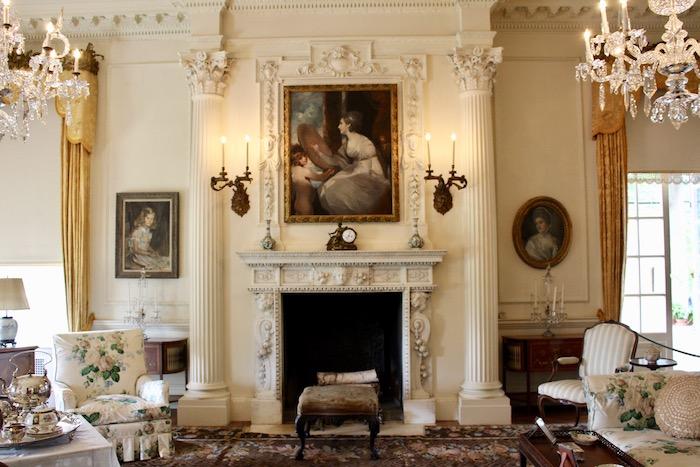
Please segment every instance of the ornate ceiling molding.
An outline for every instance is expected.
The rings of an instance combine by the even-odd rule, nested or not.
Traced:
[[[343,13],[354,12],[417,12],[434,11],[439,9],[454,8],[456,0],[270,0],[266,1],[254,0],[231,0],[228,9],[234,12],[255,12],[288,13],[295,10],[306,13],[311,12],[336,12],[342,9]]]

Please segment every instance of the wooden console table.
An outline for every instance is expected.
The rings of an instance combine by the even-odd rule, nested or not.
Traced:
[[[187,338],[150,338],[144,342],[144,350],[146,361],[146,369],[148,374],[158,374],[162,380],[164,374],[178,373],[184,371],[185,373],[185,385],[188,381],[187,376],[188,363]]]
[[[556,358],[564,356],[575,356],[581,358],[583,346],[583,336],[577,335],[559,335],[551,337],[537,336],[502,336],[502,343],[503,368],[502,373],[503,387],[506,391],[506,379],[508,371],[525,373],[526,379],[526,396],[525,401],[528,411],[531,405],[531,374],[538,372],[552,372],[552,361]],[[577,365],[560,365],[559,370],[570,371],[577,369]]]
[[[0,348],[0,377],[9,385],[12,380],[15,367],[8,361],[20,352],[31,351],[13,360],[13,361],[19,368],[18,376],[34,372],[35,361],[34,360],[34,351],[39,347],[35,346],[29,346],[25,347],[12,347]]]

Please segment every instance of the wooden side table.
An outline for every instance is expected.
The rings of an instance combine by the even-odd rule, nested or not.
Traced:
[[[503,357],[502,376],[503,387],[506,391],[506,381],[508,371],[525,373],[526,379],[526,392],[525,401],[528,411],[531,406],[531,374],[539,372],[551,372],[553,359],[564,356],[573,356],[581,358],[583,347],[583,336],[577,335],[564,335],[548,337],[539,336],[502,336],[502,353]],[[578,365],[560,365],[560,370],[567,371],[574,371]]]
[[[185,385],[188,381],[187,371],[188,365],[187,338],[150,338],[144,342],[144,349],[146,361],[147,374],[158,374],[162,380],[164,374],[170,374],[185,371]]]
[[[650,361],[644,358],[631,358],[629,361],[630,364],[634,366],[645,367],[653,371],[658,370],[656,369],[675,366],[677,363],[674,359],[660,358],[655,361]]]
[[[9,385],[12,380],[15,367],[8,361],[20,352],[31,351],[14,359],[13,363],[19,366],[19,375],[23,375],[34,371],[35,364],[33,351],[37,349],[37,346],[29,346],[25,347],[16,347],[0,348],[0,377]]]

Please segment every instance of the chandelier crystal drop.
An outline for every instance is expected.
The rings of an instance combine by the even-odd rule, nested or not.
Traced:
[[[658,15],[668,16],[661,42],[651,48],[649,44],[645,29],[632,29],[627,8],[627,0],[620,0],[619,16],[619,28],[611,33],[608,21],[605,0],[600,0],[601,34],[593,36],[587,29],[584,35],[587,61],[576,66],[576,78],[584,81],[588,78],[599,84],[598,98],[601,111],[605,106],[605,82],[613,94],[622,93],[625,107],[634,118],[639,108],[635,94],[641,88],[644,95],[644,112],[655,123],[661,123],[667,118],[677,130],[688,120],[689,113],[700,117],[700,100],[698,94],[691,92],[686,88],[688,81],[687,74],[692,71],[700,78],[696,55],[700,55],[700,46],[696,40],[688,37],[688,32],[683,29],[683,24],[676,16],[692,7],[696,0],[648,0],[649,9]],[[657,91],[656,76],[657,72],[666,77],[665,93],[653,99]]]
[[[10,0],[2,0],[2,23],[0,27],[0,140],[6,136],[12,139],[26,140],[29,136],[29,122],[36,120],[42,121],[47,113],[48,101],[56,97],[71,102],[89,95],[89,84],[80,78],[78,67],[79,51],[73,51],[74,65],[72,78],[61,80],[63,70],[63,59],[70,51],[70,44],[67,38],[61,33],[63,18],[61,13],[56,23],[47,23],[47,33],[42,45],[42,52],[31,57],[27,68],[11,65],[13,55],[20,56],[25,52],[25,39],[20,30],[20,20],[10,8]],[[66,123],[71,124],[71,105],[66,105]]]

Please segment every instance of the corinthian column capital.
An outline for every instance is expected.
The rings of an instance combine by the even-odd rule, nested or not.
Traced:
[[[184,53],[180,54],[180,63],[185,69],[188,82],[193,97],[198,95],[207,94],[212,94],[223,96],[232,61],[227,55],[226,51],[216,51],[212,52],[198,51],[190,53]]]
[[[457,82],[462,92],[475,91],[481,91],[492,92],[493,83],[496,70],[496,66],[502,62],[502,48],[489,48],[476,47],[470,52],[466,52],[455,50],[455,53],[448,56],[453,67],[453,72]]]

